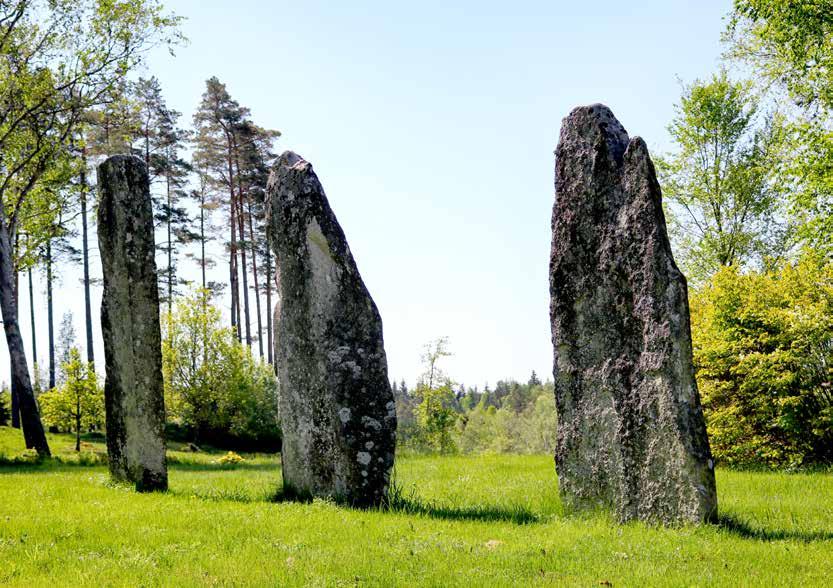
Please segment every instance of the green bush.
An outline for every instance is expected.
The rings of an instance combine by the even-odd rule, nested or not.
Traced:
[[[742,273],[732,267],[720,270],[705,287],[691,296],[692,325],[695,365],[713,453],[718,461],[732,465],[782,467],[795,467],[833,462],[833,265],[807,254],[802,260],[793,264],[785,263],[765,271]]]
[[[76,451],[80,451],[82,432],[100,428],[104,425],[105,414],[103,390],[99,383],[92,364],[82,361],[79,349],[74,347],[69,350],[67,360],[62,366],[64,380],[61,385],[40,395],[38,399],[44,424],[60,431],[74,432],[76,436]]]
[[[11,419],[11,401],[9,389],[5,388],[0,389],[0,426],[7,426]]]
[[[275,451],[280,448],[280,436],[277,383],[272,367],[263,361],[253,357],[249,349],[238,342],[231,329],[221,327],[221,312],[211,304],[208,291],[197,291],[176,304],[175,309],[165,322],[163,342],[163,367],[167,413],[174,429],[189,441],[254,450]]]

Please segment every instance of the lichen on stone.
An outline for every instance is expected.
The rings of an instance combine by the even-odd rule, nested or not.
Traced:
[[[98,211],[98,235],[103,274],[103,290],[101,317],[105,355],[105,386],[106,434],[110,472],[115,479],[133,483],[140,490],[163,490],[167,488],[166,448],[164,433],[165,414],[162,376],[161,335],[152,210],[147,172],[143,161],[133,156],[115,156],[109,158],[98,167],[99,206]]]
[[[388,378],[381,317],[360,276],[347,242],[311,165],[293,152],[284,152],[271,172],[268,190],[269,233],[275,254],[279,302],[275,312],[275,354],[280,390],[283,443],[282,458],[284,485],[306,495],[334,498],[359,506],[379,505],[388,487],[395,449],[396,416]]]
[[[556,459],[561,494],[569,509],[611,507],[621,520],[637,519],[660,522],[697,522],[716,518],[717,504],[713,465],[693,369],[686,281],[674,262],[667,235],[659,185],[645,143],[638,137],[632,139],[607,107],[598,105],[576,108],[563,122],[557,148],[550,267],[551,318],[558,429]]]

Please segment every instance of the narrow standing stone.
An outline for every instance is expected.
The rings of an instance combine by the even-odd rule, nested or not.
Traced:
[[[550,268],[551,316],[558,429],[556,460],[561,494],[568,508],[612,507],[621,521],[633,519],[667,523],[699,522],[716,518],[717,504],[713,464],[694,374],[686,281],[673,260],[662,207],[660,187],[644,141],[637,137],[631,139],[610,110],[602,105],[576,108],[564,119],[557,149]]]
[[[164,434],[165,414],[163,390],[158,290],[155,257],[154,230],[148,175],[145,164],[137,157],[120,155],[109,158],[98,167],[99,208],[98,213],[98,235],[103,274],[103,294],[101,315],[106,365],[105,395],[106,415],[106,434],[110,471],[115,479],[134,483],[139,491],[163,490],[167,488],[166,448]]]
[[[332,498],[358,506],[377,505],[386,494],[394,458],[396,421],[395,404],[389,384],[380,315],[360,276],[343,233],[311,165],[293,152],[284,152],[272,171],[268,185],[271,241],[275,252],[279,300],[275,313],[276,334],[275,353],[280,389],[280,402],[283,438],[282,461],[284,488],[290,493]]]

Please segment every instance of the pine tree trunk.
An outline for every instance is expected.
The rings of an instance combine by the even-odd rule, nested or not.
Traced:
[[[272,290],[272,270],[271,241],[267,235],[266,262],[266,309],[267,331],[267,356],[269,364],[274,364],[273,353],[273,335],[272,304],[271,298]]]
[[[234,204],[232,198],[231,209],[231,235],[230,258],[230,282],[232,305],[231,313],[232,319],[232,327],[236,334],[238,342],[242,341],[240,319],[239,287],[238,284],[237,259],[237,243],[235,226],[236,222],[236,215],[234,209]]]
[[[204,190],[201,190],[200,201],[200,233],[201,255],[201,264],[202,286],[203,290],[207,289],[206,272],[205,229],[205,195]]]
[[[37,349],[36,326],[36,320],[34,304],[33,272],[31,266],[28,270],[29,301],[30,307],[30,318],[32,342],[33,372],[35,380],[37,381],[37,372],[38,368],[37,361]]]
[[[76,397],[76,402],[75,424],[76,434],[76,440],[75,451],[80,453],[81,418],[80,397]]]
[[[246,198],[247,207],[248,211],[249,239],[251,246],[252,268],[252,272],[254,283],[254,287],[256,307],[257,339],[260,359],[264,357],[264,350],[262,334],[262,325],[259,281],[258,276],[256,239],[253,226],[253,218],[251,208],[251,200],[247,193]]]
[[[236,330],[238,342],[242,342],[240,319],[240,308],[237,257],[236,218],[235,193],[234,187],[235,183],[231,154],[231,138],[227,136],[228,147],[227,162],[229,178],[230,206],[230,229],[231,233],[230,250],[230,281],[232,304],[232,328]]]
[[[9,353],[12,379],[11,385],[17,396],[20,419],[27,448],[33,448],[42,456],[50,456],[50,451],[40,417],[29,374],[22,336],[19,327],[17,301],[15,294],[15,282],[16,274],[14,270],[12,246],[4,211],[0,202],[0,306]]]
[[[46,246],[47,291],[47,307],[48,329],[49,359],[49,389],[55,388],[56,382],[55,348],[54,341],[54,316],[52,280],[53,282],[51,241],[48,240]]]
[[[87,360],[91,365],[94,364],[94,347],[91,304],[88,233],[87,199],[88,187],[86,173],[87,166],[86,147],[82,147],[82,166],[80,174],[81,194],[80,194],[82,229],[82,242],[83,276],[85,307],[86,350]]]
[[[251,348],[252,341],[251,336],[251,327],[249,297],[248,280],[246,256],[245,235],[242,202],[242,194],[238,191],[238,210],[237,215],[240,245],[240,250],[242,267],[243,293],[245,328],[245,338],[247,347]]]
[[[230,143],[232,150],[229,156],[229,169],[232,170],[232,163],[236,164],[236,175],[237,195],[236,202],[237,226],[239,233],[239,248],[241,257],[242,269],[245,330],[245,338],[247,347],[251,348],[251,327],[249,297],[245,239],[243,197],[243,190],[241,180],[241,174],[238,147],[236,139],[232,134]],[[235,205],[235,200],[232,196],[232,204]]]
[[[172,195],[170,183],[170,174],[166,173],[167,204],[168,208],[166,217],[167,219],[167,261],[168,265],[167,269],[168,291],[167,307],[169,317],[172,313],[173,287],[174,273],[172,262],[173,262],[173,249],[171,224],[172,208]]]

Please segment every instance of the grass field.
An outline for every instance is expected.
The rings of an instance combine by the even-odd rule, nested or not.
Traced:
[[[170,451],[170,492],[145,496],[109,482],[105,466],[76,464],[70,436],[50,436],[58,460],[42,464],[12,464],[10,458],[23,452],[19,431],[0,427],[0,521],[0,586],[67,586],[272,585],[349,586],[670,585],[780,585],[813,586],[833,585],[833,473],[788,474],[717,471],[722,523],[699,528],[664,529],[635,524],[614,525],[604,516],[566,517],[561,510],[550,456],[400,457],[395,473],[403,495],[398,511],[359,511],[324,502],[298,503],[275,501],[280,487],[279,460],[274,456],[250,456],[234,467],[217,464],[219,453]],[[82,462],[92,464],[103,446],[91,443]]]

